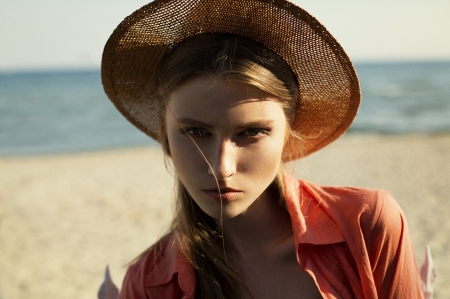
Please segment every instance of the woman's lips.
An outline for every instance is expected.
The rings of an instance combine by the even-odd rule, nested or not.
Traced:
[[[203,190],[203,192],[213,199],[217,201],[227,202],[235,200],[239,196],[242,194],[242,191],[231,189],[221,189],[221,192],[220,192],[216,190]]]

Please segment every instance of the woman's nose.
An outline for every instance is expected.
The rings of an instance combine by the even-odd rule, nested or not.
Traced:
[[[233,176],[236,172],[237,161],[236,160],[237,149],[235,144],[229,140],[220,142],[214,147],[211,153],[210,157],[208,157],[209,164],[208,173],[216,176],[218,180],[224,180]]]

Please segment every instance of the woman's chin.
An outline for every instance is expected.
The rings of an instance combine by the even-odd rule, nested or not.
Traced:
[[[231,204],[224,204],[221,209],[209,209],[202,209],[207,215],[217,220],[219,220],[232,219],[241,215],[247,210],[247,208],[241,207],[236,207],[235,205]]]

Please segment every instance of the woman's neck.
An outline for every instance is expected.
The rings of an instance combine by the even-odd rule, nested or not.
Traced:
[[[223,230],[225,241],[225,246],[228,255],[241,259],[248,260],[276,255],[283,255],[284,249],[292,246],[292,235],[293,235],[290,217],[287,210],[278,204],[278,199],[268,192],[264,192],[245,212],[231,219],[224,219],[223,224]]]

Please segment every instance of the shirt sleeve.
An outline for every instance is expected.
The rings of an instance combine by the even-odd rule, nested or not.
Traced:
[[[400,207],[392,197],[386,191],[379,191],[378,202],[378,212],[373,219],[362,223],[370,261],[372,268],[374,282],[378,293],[378,298],[403,298],[416,299],[423,298],[420,283],[420,276],[413,246],[410,237],[407,224],[406,219]]]

